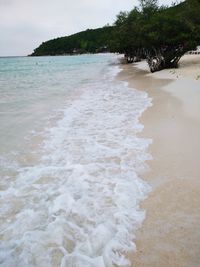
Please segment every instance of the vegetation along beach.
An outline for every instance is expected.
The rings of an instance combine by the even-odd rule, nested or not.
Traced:
[[[9,42],[0,44],[0,225],[0,266],[5,267],[182,267],[200,267],[200,261],[200,96],[200,0],[187,0],[175,3],[159,3],[155,0],[141,0],[137,3],[132,2],[128,11],[122,11],[123,3],[92,3],[88,0],[77,9],[77,3],[59,0],[57,4],[50,0],[47,6],[32,0],[28,3],[23,1],[17,4],[13,1],[0,3],[2,11],[2,25],[0,31],[6,40],[11,40],[11,34],[6,30],[10,21],[15,43],[9,51]],[[109,14],[111,6],[119,6],[118,12],[110,23],[100,28],[99,21]],[[73,23],[68,30],[69,34],[61,34],[60,28],[66,29],[71,17]],[[24,47],[31,41],[25,57],[22,51],[22,39]],[[26,33],[28,41],[21,38]],[[91,28],[85,27],[86,19]],[[12,26],[19,21],[19,28]],[[13,15],[11,20],[5,13]],[[35,9],[36,18],[31,15]],[[73,12],[79,13],[79,19]]]

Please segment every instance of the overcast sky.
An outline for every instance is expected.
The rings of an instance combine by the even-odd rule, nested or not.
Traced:
[[[54,38],[68,35],[90,28],[94,28],[101,27],[108,23],[112,24],[115,20],[116,15],[121,11],[129,11],[138,4],[138,0],[0,0],[0,56],[26,55],[31,53],[41,42]],[[160,4],[171,4],[172,0],[160,0]]]

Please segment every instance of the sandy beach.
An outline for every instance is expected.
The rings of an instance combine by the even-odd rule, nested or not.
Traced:
[[[141,137],[150,138],[154,141],[148,149],[154,159],[148,162],[149,170],[142,178],[148,182],[152,187],[152,191],[146,200],[141,205],[142,209],[146,210],[146,218],[136,237],[137,252],[131,256],[132,266],[137,267],[200,267],[200,139],[200,55],[188,55],[181,58],[179,69],[170,69],[151,74],[145,61],[128,65],[123,65],[123,71],[119,74],[119,79],[129,82],[129,85],[140,90],[146,91],[152,99],[152,107],[148,108],[143,114],[141,119],[144,129],[140,135]]]

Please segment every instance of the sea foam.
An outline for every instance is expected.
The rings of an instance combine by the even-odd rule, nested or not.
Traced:
[[[62,118],[52,127],[45,131],[45,138],[40,150],[41,158],[39,164],[19,169],[17,177],[1,194],[1,223],[0,264],[5,267],[24,266],[48,267],[52,266],[69,267],[101,267],[128,266],[129,262],[125,256],[127,252],[135,250],[134,240],[136,231],[144,219],[146,213],[139,208],[140,201],[145,198],[150,189],[149,185],[139,178],[146,167],[145,161],[150,159],[147,148],[151,141],[137,136],[143,127],[138,120],[142,112],[152,103],[146,93],[129,88],[127,83],[115,81],[114,77],[120,68],[112,66],[107,73],[103,73],[100,81],[92,82],[91,87],[83,84],[79,95],[64,108]]]

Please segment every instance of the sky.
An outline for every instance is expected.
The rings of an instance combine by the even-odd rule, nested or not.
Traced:
[[[0,0],[0,56],[22,56],[30,54],[37,47],[43,42],[57,37],[66,36],[90,28],[90,29],[104,26],[108,23],[111,24],[115,21],[116,15],[121,11],[130,11],[133,7],[138,5],[138,0]],[[160,4],[169,5],[173,1],[169,0],[160,0]]]

